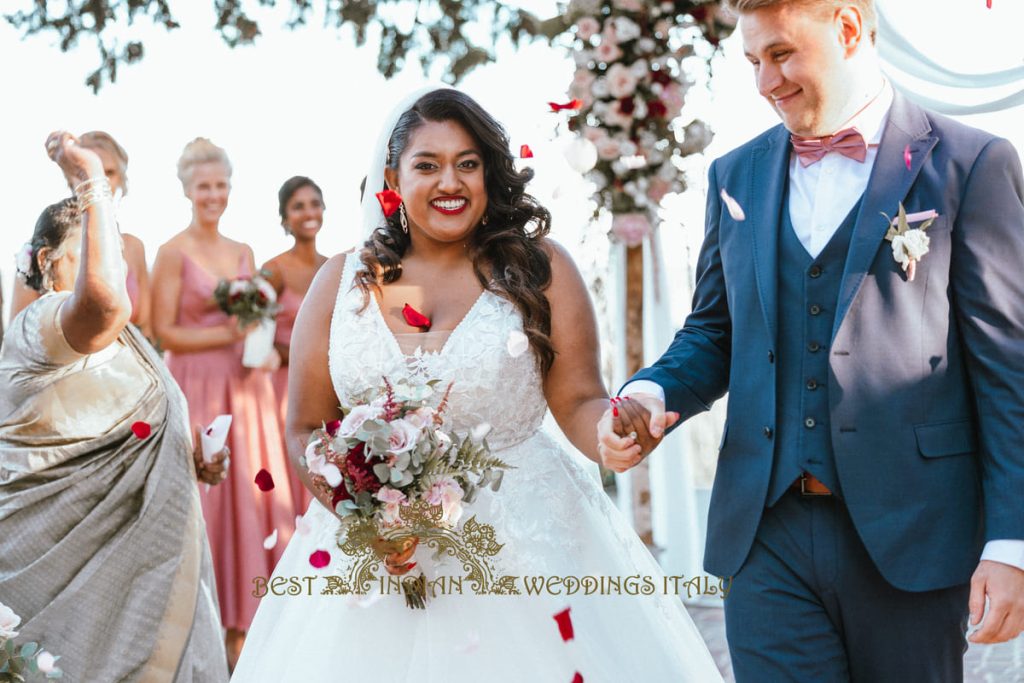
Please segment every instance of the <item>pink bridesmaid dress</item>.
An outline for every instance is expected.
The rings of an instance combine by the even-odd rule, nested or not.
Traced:
[[[302,296],[285,287],[278,299],[281,308],[276,319],[275,345],[289,346],[296,317],[303,298]],[[272,374],[272,380],[279,407],[282,435],[284,432],[284,426],[287,415],[288,387],[288,365],[283,365]],[[305,513],[312,498],[311,492],[303,485],[294,467],[289,463],[288,472],[293,501],[296,505],[295,514],[300,515]],[[284,452],[287,458],[287,447]]]
[[[223,627],[247,630],[259,604],[252,594],[254,577],[270,577],[294,529],[292,494],[274,391],[267,371],[243,368],[241,361],[244,343],[239,343],[192,353],[167,353],[166,363],[188,400],[191,423],[206,426],[220,413],[234,416],[227,442],[231,452],[230,476],[216,487],[200,486],[202,506],[214,563]],[[200,328],[226,324],[228,317],[212,299],[218,280],[186,255],[182,256],[181,289],[177,325]],[[269,472],[276,486],[265,493],[253,482],[261,468]],[[277,530],[278,543],[267,551],[264,540]],[[239,265],[239,276],[251,275],[244,259]]]

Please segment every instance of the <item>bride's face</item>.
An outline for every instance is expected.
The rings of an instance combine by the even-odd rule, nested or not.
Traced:
[[[467,130],[454,121],[426,122],[412,134],[400,160],[398,169],[386,169],[387,185],[402,196],[406,209],[410,232],[438,242],[449,243],[466,240],[481,222],[487,206],[487,199],[481,150]]]

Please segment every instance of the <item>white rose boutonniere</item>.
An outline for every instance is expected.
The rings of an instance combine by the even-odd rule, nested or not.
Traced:
[[[913,281],[915,277],[917,264],[929,251],[930,238],[925,232],[932,224],[939,214],[933,210],[919,212],[907,215],[904,206],[900,203],[897,217],[893,219],[883,213],[889,224],[885,239],[891,242],[894,260],[900,265],[907,276],[907,281]],[[911,227],[910,222],[921,222],[915,227]]]

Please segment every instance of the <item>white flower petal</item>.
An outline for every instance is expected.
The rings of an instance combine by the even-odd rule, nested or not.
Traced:
[[[342,476],[338,467],[332,463],[328,463],[321,468],[321,473],[332,488],[341,484],[342,480]]]
[[[492,429],[492,426],[488,423],[484,422],[471,429],[470,435],[472,440],[477,443],[481,442],[485,439]]]
[[[53,672],[55,668],[56,658],[50,653],[44,650],[39,653],[36,658],[36,664],[40,672],[46,674]]]
[[[529,349],[529,339],[524,333],[518,330],[513,330],[509,335],[507,342],[507,350],[511,357],[519,357]]]
[[[278,530],[275,528],[273,532],[269,536],[264,539],[263,544],[264,549],[269,550],[273,549],[277,545],[278,541]]]
[[[745,214],[742,208],[738,202],[728,194],[726,190],[723,187],[720,193],[721,198],[725,204],[729,214],[735,221],[745,221]]]

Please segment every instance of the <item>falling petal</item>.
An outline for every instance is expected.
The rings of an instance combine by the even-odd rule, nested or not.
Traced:
[[[306,535],[311,531],[311,527],[308,521],[304,517],[303,515],[297,515],[295,519],[295,530],[296,534],[301,535]]]
[[[912,154],[911,149],[909,144],[905,146],[903,154],[906,167],[908,171],[911,170],[912,164]]]
[[[558,112],[564,110],[578,111],[583,105],[582,101],[578,99],[574,99],[569,102],[564,104],[553,102],[547,102],[552,112]]]
[[[43,650],[36,657],[36,665],[41,673],[48,674],[55,671],[56,657],[47,651]]]
[[[309,560],[310,564],[315,568],[320,569],[325,567],[330,563],[331,557],[329,552],[324,550],[317,550],[310,555]]]
[[[529,146],[525,144],[521,146],[520,153],[520,158],[525,159],[534,157],[534,154]]]
[[[468,636],[466,642],[456,647],[455,652],[462,654],[468,654],[474,652],[479,648],[481,640],[479,634],[476,632],[471,632]]]
[[[269,536],[264,539],[263,544],[264,549],[269,550],[273,549],[277,545],[278,539],[278,530],[275,528],[273,532]]]
[[[576,672],[573,678],[572,683],[584,683],[584,680],[582,675],[578,672]]]
[[[745,220],[745,214],[742,208],[737,201],[728,194],[724,188],[723,188],[720,193],[721,198],[726,206],[729,214],[733,220],[740,222]]]
[[[409,326],[429,329],[431,326],[431,320],[427,317],[408,304],[405,304],[402,311],[404,319]]]
[[[509,335],[507,342],[507,349],[509,354],[514,358],[519,357],[529,349],[529,339],[524,333],[518,330],[513,330]]]
[[[470,434],[472,440],[477,443],[481,443],[485,439],[492,429],[492,426],[488,423],[484,422],[471,429]]]
[[[992,0],[986,0],[986,5],[988,9],[991,9],[992,7]]]
[[[257,474],[254,481],[261,491],[266,492],[273,490],[275,486],[272,475],[265,469],[261,469]]]
[[[559,631],[563,641],[568,641],[574,639],[574,632],[570,614],[571,607],[566,609],[554,615],[553,617],[558,625]]]
[[[151,427],[147,422],[141,421],[137,421],[131,425],[131,430],[138,439],[145,439],[151,435]]]
[[[389,217],[394,214],[398,210],[402,203],[402,197],[396,192],[389,189],[375,194],[380,204],[385,217]]]

